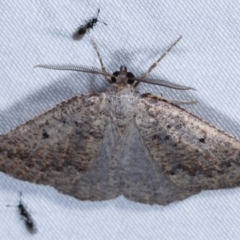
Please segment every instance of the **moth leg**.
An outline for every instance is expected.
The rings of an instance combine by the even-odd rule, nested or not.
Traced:
[[[144,94],[143,95],[142,93],[141,98],[150,98],[158,100],[165,101],[169,103],[176,104],[193,104],[197,103],[197,101],[191,100],[180,100],[170,99],[162,98],[164,97],[154,95],[150,93],[146,93]]]
[[[104,65],[101,57],[99,52],[95,41],[91,38],[91,41],[96,52],[98,56],[101,66],[102,72],[104,73],[104,77],[107,82],[112,83],[111,80],[108,79],[107,76],[108,75],[106,71],[106,69]]]
[[[146,78],[150,73],[158,64],[173,48],[180,40],[183,37],[181,36],[166,50],[156,62],[152,64],[146,73],[142,78]],[[134,87],[137,87],[140,83],[140,81],[137,81],[134,85]]]

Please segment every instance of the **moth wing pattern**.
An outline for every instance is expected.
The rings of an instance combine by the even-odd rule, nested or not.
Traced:
[[[139,202],[151,204],[156,203],[161,204],[165,204],[172,199],[172,192],[175,192],[175,186],[165,175],[158,164],[154,161],[149,153],[149,151],[134,120],[129,123],[120,139],[112,156],[112,164],[115,164],[114,169],[116,169],[115,174],[111,176],[114,185],[127,199]]]
[[[107,126],[109,119],[107,114],[100,114],[104,109],[104,94],[85,94],[73,98],[65,102],[62,102],[52,109],[16,128],[5,134],[0,136],[0,171],[1,171],[18,179],[35,183],[53,186],[62,193],[68,194],[81,199],[86,190],[76,188],[79,181],[91,165],[97,159]],[[81,187],[90,188],[86,184]],[[95,197],[87,195],[90,199]]]
[[[235,187],[239,186],[240,172],[239,166],[240,160],[240,140],[214,127],[178,106],[157,98],[133,95],[133,101],[125,100],[125,94],[129,95],[129,89],[118,94],[109,92],[100,94],[92,93],[78,96],[61,103],[52,109],[5,134],[0,136],[0,171],[19,179],[35,183],[53,186],[59,191],[82,200],[105,200],[115,198],[121,194],[131,200],[144,203],[165,205],[175,201],[184,199],[203,190]],[[117,113],[121,113],[124,118],[116,119]]]
[[[207,190],[223,188],[230,188],[240,186],[240,141],[227,133],[207,123],[178,106],[169,103],[163,100],[148,98],[144,98],[139,101],[139,105],[135,121],[142,140],[148,150],[153,163],[159,171],[155,176],[156,179],[160,175],[164,174],[166,181],[161,182],[154,196],[150,196],[151,202],[165,205],[171,202],[184,199],[203,190]]]
[[[76,197],[82,200],[105,200],[112,199],[117,197],[121,194],[120,190],[115,183],[118,179],[116,179],[117,175],[116,174],[117,170],[112,158],[114,154],[114,150],[119,140],[120,136],[113,122],[111,116],[108,119],[108,124],[104,133],[104,135],[98,155],[91,165],[88,170],[76,184],[75,186],[75,190],[77,194]],[[113,181],[114,178],[116,181]]]

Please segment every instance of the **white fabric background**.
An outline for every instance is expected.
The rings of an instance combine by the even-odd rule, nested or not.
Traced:
[[[150,75],[155,78],[163,78],[183,85],[195,87],[197,91],[181,92],[141,83],[140,91],[177,99],[196,99],[198,104],[186,107],[191,111],[211,123],[240,138],[240,100],[239,96],[240,80],[239,60],[240,56],[239,1],[176,1],[128,1],[124,0],[98,1],[77,0],[51,1],[43,0],[39,1],[29,0],[22,1],[2,0],[0,6],[0,123],[0,133],[3,133],[45,111],[62,101],[79,94],[95,91],[103,91],[106,87],[103,77],[81,73],[34,69],[33,66],[42,63],[70,63],[82,65],[100,67],[96,54],[90,42],[90,36],[96,40],[104,62],[110,73],[117,70],[122,63],[137,76],[143,74],[154,61],[182,34],[183,38],[174,49]],[[97,202],[81,201],[59,193],[53,188],[19,181],[0,173],[0,239],[82,239],[239,239],[240,233],[240,189],[205,191],[180,202],[176,202],[166,206],[155,205],[151,206],[128,201],[122,197],[111,201]],[[18,204],[20,189],[23,193],[23,198],[37,224],[38,233],[32,236],[27,231],[15,208],[6,208],[7,204]],[[96,27],[80,41],[75,42],[70,38],[74,30],[90,18],[95,16],[98,8],[101,9],[99,20],[106,22],[108,26],[98,23]]]

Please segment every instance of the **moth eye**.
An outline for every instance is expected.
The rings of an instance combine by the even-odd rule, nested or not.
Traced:
[[[131,79],[128,80],[128,84],[133,84],[134,83],[134,79],[132,79],[135,77],[133,73],[129,72],[127,72],[127,77],[129,78],[133,78]]]
[[[111,77],[111,81],[112,83],[116,83],[116,78],[115,77]],[[117,77],[119,75],[119,71],[115,71],[112,75],[113,75]]]

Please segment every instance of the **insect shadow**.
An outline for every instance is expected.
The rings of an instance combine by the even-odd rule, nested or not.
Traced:
[[[89,20],[84,24],[86,25],[82,25],[73,33],[72,37],[74,40],[78,40],[82,39],[82,38],[85,34],[87,31],[88,30],[92,29],[96,24],[98,22],[100,22],[106,25],[107,25],[106,23],[98,20],[99,12],[100,14],[100,9],[98,9],[97,15],[96,17]]]
[[[22,193],[20,190],[20,197],[19,204],[16,206],[11,205],[7,205],[7,207],[17,207],[22,220],[24,220],[25,225],[29,232],[34,233],[38,232],[37,231],[36,225],[31,215],[28,211],[22,200]]]

